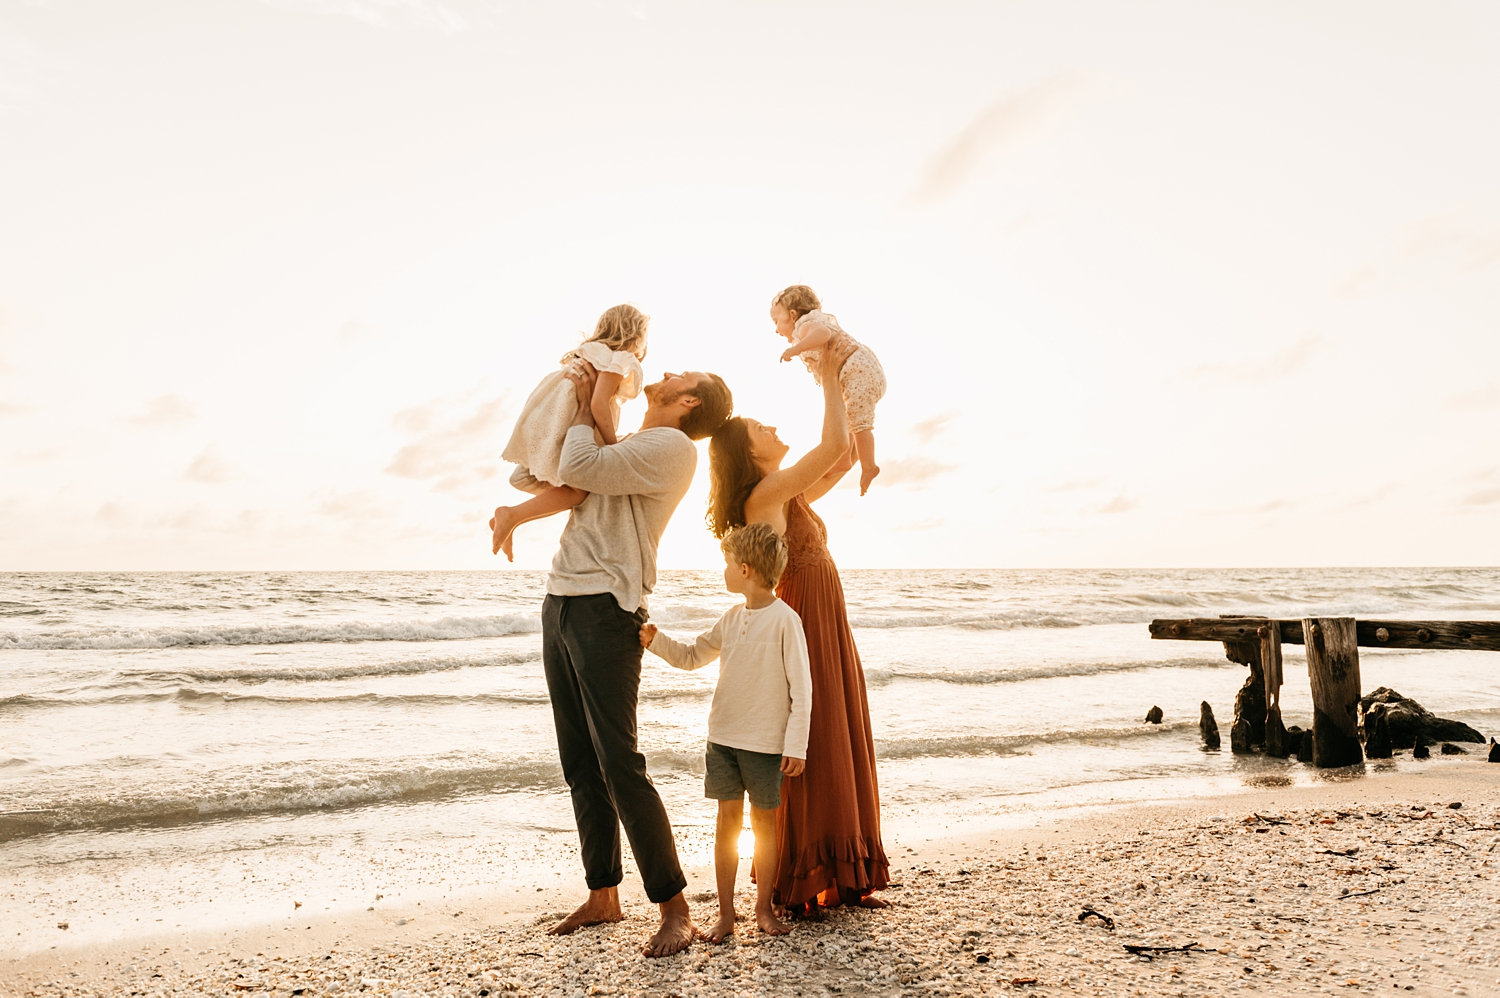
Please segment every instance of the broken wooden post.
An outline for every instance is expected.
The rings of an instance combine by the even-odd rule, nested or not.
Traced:
[[[1355,619],[1344,618],[1306,618],[1302,621],[1314,710],[1313,733],[1313,763],[1321,769],[1359,764],[1364,758],[1358,732],[1358,702],[1361,695]]]
[[[1279,695],[1282,682],[1282,654],[1280,621],[1268,619],[1258,630],[1260,655],[1267,707],[1265,717],[1265,749],[1267,755],[1278,758],[1286,758],[1290,753],[1279,706]]]
[[[1250,673],[1235,698],[1233,721],[1231,727],[1231,749],[1236,754],[1248,754],[1252,746],[1263,745],[1265,740],[1266,705],[1259,644],[1253,636],[1250,640],[1229,640],[1223,641],[1227,660],[1249,667]],[[1262,620],[1253,623],[1266,623]]]

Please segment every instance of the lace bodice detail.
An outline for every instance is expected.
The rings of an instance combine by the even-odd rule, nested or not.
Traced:
[[[787,525],[785,538],[788,548],[788,562],[783,576],[790,576],[801,570],[825,562],[831,563],[831,556],[827,547],[827,533],[825,524],[802,495],[798,495],[791,500],[787,509]]]

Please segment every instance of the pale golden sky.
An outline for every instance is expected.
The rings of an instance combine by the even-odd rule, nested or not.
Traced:
[[[817,437],[819,394],[801,365],[784,365],[765,308],[781,286],[804,281],[883,360],[891,386],[876,423],[883,475],[866,498],[842,488],[822,502],[842,566],[1500,564],[1500,6],[1491,3],[771,2],[502,3],[457,0],[2,0],[0,41],[0,569],[489,568],[488,510],[518,500],[497,457],[525,394],[607,305],[631,300],[654,317],[646,370],[715,369],[732,384],[739,411],[775,424],[800,449]],[[701,527],[707,452],[663,544],[662,567],[712,567],[716,546]],[[518,532],[518,566],[546,567],[561,518]]]

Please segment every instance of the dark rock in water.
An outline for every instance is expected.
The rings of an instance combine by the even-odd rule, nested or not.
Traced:
[[[1163,710],[1158,706],[1153,706],[1146,715],[1145,722],[1153,724],[1161,724],[1163,720]]]
[[[1367,715],[1372,706],[1378,703],[1387,705],[1386,716],[1393,748],[1415,747],[1419,735],[1429,743],[1444,741],[1484,743],[1485,739],[1478,731],[1459,721],[1437,717],[1416,702],[1387,687],[1381,687],[1361,698],[1359,702],[1361,717]]]
[[[1296,758],[1302,762],[1311,762],[1310,749],[1306,750],[1308,754],[1304,755],[1304,737],[1307,733],[1299,725],[1293,725],[1285,729],[1285,746],[1289,755]]]
[[[1385,703],[1373,703],[1364,717],[1365,756],[1370,759],[1391,758],[1393,749],[1387,714],[1389,708]]]
[[[1265,750],[1268,757],[1286,759],[1291,751],[1287,728],[1283,725],[1279,709],[1273,706],[1268,710],[1265,727],[1266,731]]]
[[[1426,759],[1430,757],[1430,750],[1427,742],[1418,734],[1416,741],[1413,747],[1413,759]]]
[[[1249,721],[1243,717],[1237,717],[1231,727],[1230,737],[1231,741],[1231,749],[1233,754],[1249,754],[1251,750],[1251,727]]]
[[[1216,750],[1220,748],[1221,742],[1216,722],[1211,707],[1207,701],[1202,701],[1200,708],[1200,731],[1205,747]]]
[[[1491,737],[1489,748],[1488,761],[1492,763],[1500,762],[1500,743],[1497,743],[1495,739]]]
[[[1441,754],[1446,755],[1468,754],[1467,750],[1453,744],[1445,742],[1441,746]]]

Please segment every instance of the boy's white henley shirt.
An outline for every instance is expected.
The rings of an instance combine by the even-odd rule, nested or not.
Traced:
[[[798,614],[779,598],[766,607],[751,610],[742,604],[727,611],[713,627],[688,646],[659,631],[648,648],[678,669],[694,670],[721,658],[721,669],[708,720],[708,740],[729,747],[805,760],[811,715],[811,677],[804,633]]]

